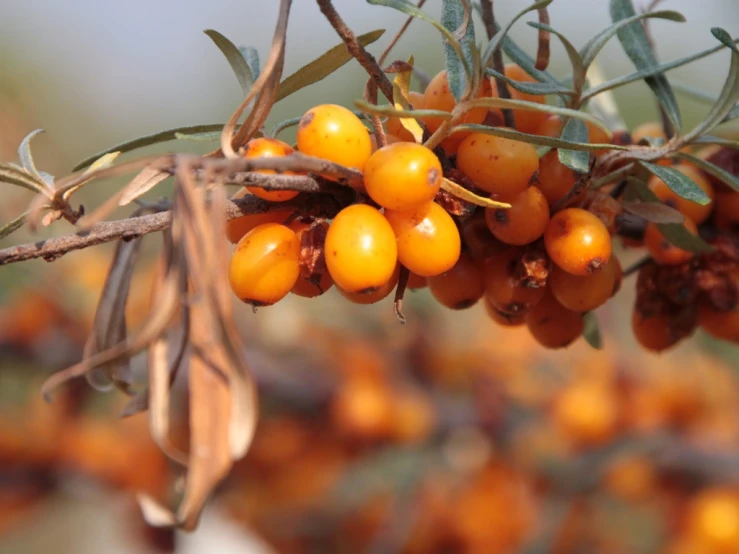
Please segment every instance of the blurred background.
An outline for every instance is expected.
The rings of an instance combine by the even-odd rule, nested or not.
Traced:
[[[315,300],[293,297],[257,312],[240,305],[239,319],[261,391],[261,420],[254,448],[233,472],[207,510],[200,530],[190,535],[150,530],[142,521],[133,497],[139,489],[165,496],[172,486],[169,467],[148,437],[145,417],[116,418],[126,399],[76,382],[52,405],[43,403],[37,390],[44,377],[79,360],[113,247],[99,246],[49,263],[37,260],[0,268],[0,553],[173,552],[489,552],[710,553],[739,552],[739,348],[698,335],[670,352],[659,356],[640,352],[629,332],[635,279],[626,279],[621,294],[598,312],[607,347],[598,353],[580,341],[566,352],[544,352],[522,328],[502,328],[488,319],[481,305],[460,313],[443,309],[423,289],[406,295],[406,326],[397,324],[389,298],[373,306],[353,305],[333,290]],[[36,166],[60,177],[81,159],[118,142],[176,126],[224,122],[241,99],[240,88],[223,56],[201,30],[215,28],[237,44],[255,46],[265,59],[273,32],[277,3],[252,0],[127,2],[6,0],[0,11],[0,161],[15,161],[18,143],[34,128],[47,130],[32,143]],[[665,1],[660,7],[684,12],[688,23],[652,22],[661,61],[678,58],[715,45],[709,27],[720,26],[739,36],[735,0]],[[340,42],[312,1],[294,1],[288,37],[285,76]],[[329,78],[277,104],[267,125],[297,116],[318,103],[349,104],[361,94],[366,77],[360,67],[351,62]],[[609,23],[607,0],[559,0],[550,7],[551,23],[578,47]],[[382,27],[388,31],[370,50],[378,55],[405,19],[395,11],[353,0],[335,0],[336,7],[357,35]],[[443,67],[439,33],[417,20],[399,43],[390,59],[415,55],[416,65],[432,75]],[[670,78],[717,95],[727,74],[728,53],[722,52],[670,73]],[[628,127],[659,117],[646,86],[637,82],[615,93]],[[140,264],[129,304],[129,323],[132,328],[147,314],[153,256]],[[600,66],[608,78],[634,70],[614,39],[601,54]],[[6,186],[0,205],[0,224],[27,209],[29,193]],[[89,207],[97,205],[122,183],[114,180],[91,185],[78,198]],[[700,121],[710,106],[680,93],[686,129]],[[533,53],[537,33],[522,22],[513,29],[513,39]],[[147,150],[208,152],[214,145],[179,141]],[[524,4],[500,0],[495,4],[498,21],[507,21]],[[567,74],[567,58],[554,38],[551,72]],[[39,239],[24,229],[0,242],[3,247]],[[58,222],[39,236],[71,232],[67,222]],[[429,1],[425,9],[438,17],[440,1]],[[621,263],[626,266],[640,254],[624,252]],[[154,255],[159,242],[152,238],[143,246]],[[166,183],[149,196],[153,199],[167,194]]]

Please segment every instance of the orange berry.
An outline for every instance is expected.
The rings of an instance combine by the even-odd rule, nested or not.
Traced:
[[[560,304],[548,290],[542,299],[532,307],[526,316],[526,322],[530,333],[537,342],[546,348],[554,349],[567,347],[575,341],[582,334],[584,326],[582,314],[569,310]]]
[[[390,279],[380,287],[366,291],[349,292],[337,286],[337,288],[342,296],[354,303],[358,304],[367,305],[376,303],[390,295],[395,288],[398,282],[399,272],[399,265],[396,269]]]
[[[268,212],[245,215],[228,221],[226,225],[226,236],[231,243],[236,243],[247,233],[259,225],[266,223],[283,223],[295,212],[279,208]]]
[[[463,223],[461,233],[464,245],[471,256],[478,259],[482,259],[499,253],[509,247],[493,236],[487,224],[484,209],[477,211]]]
[[[640,313],[638,308],[632,312],[632,330],[637,341],[641,346],[647,350],[655,352],[661,352],[675,345],[678,341],[673,336],[670,330],[670,320],[668,316],[662,314],[646,317]]]
[[[285,226],[274,223],[267,223],[258,226],[245,235],[238,243],[232,255],[229,268],[229,279],[232,290],[243,301],[256,306],[264,306],[274,304],[288,294],[297,281],[300,270],[299,266],[300,244],[294,232]]]
[[[526,313],[544,297],[545,287],[534,288],[520,285],[516,274],[518,264],[522,255],[522,250],[515,248],[510,248],[501,253],[486,259],[484,263],[485,296],[498,311],[513,315]]]
[[[392,229],[386,218],[376,209],[364,204],[356,204],[342,209],[330,225],[325,242],[325,255],[327,268],[336,284],[347,292],[371,291],[384,285],[389,281],[395,269],[397,261],[397,250],[396,239]]]
[[[309,298],[317,297],[323,294],[333,286],[333,281],[328,271],[324,271],[320,276],[320,280],[316,283],[309,278],[299,277],[291,292],[295,295],[302,297]]]
[[[387,133],[396,136],[400,141],[411,142],[416,142],[411,132],[404,128],[399,117],[390,116],[385,124],[386,126]],[[409,102],[413,109],[418,110],[423,109],[423,100],[424,96],[422,93],[414,91],[409,91]]]
[[[427,278],[416,274],[412,272],[409,272],[409,276],[407,284],[407,288],[411,290],[416,290],[428,287],[427,286]]]
[[[719,488],[712,488],[704,491],[694,497],[688,507],[686,519],[686,527],[687,535],[710,552],[718,554],[727,554],[739,551],[739,496],[734,490]]]
[[[386,385],[382,382],[375,379],[352,377],[340,387],[332,400],[331,409],[332,421],[340,433],[366,440],[373,440],[388,436],[392,423],[392,404],[391,397]]]
[[[730,311],[720,311],[716,310],[710,306],[701,304],[699,310],[698,322],[702,329],[710,335],[718,339],[739,343],[739,306]]]
[[[539,160],[535,148],[527,143],[479,133],[472,133],[462,141],[457,152],[457,167],[479,187],[489,193],[501,195],[513,195],[521,192],[528,187],[539,166]]]
[[[459,259],[461,248],[461,239],[454,220],[440,205],[432,202],[410,211],[396,211],[386,210],[385,215],[397,238],[398,259],[406,268],[420,276],[428,277],[441,274],[451,269]]]
[[[456,101],[449,87],[446,71],[442,69],[429,83],[424,93],[423,100],[423,109],[451,112],[456,105]],[[458,123],[471,123],[478,124],[483,122],[486,117],[489,110],[488,108],[474,108],[465,114]],[[422,119],[431,133],[435,132],[441,126],[444,120],[437,117],[426,117]],[[478,94],[478,98],[489,96],[491,91],[489,82],[484,81]]]
[[[569,438],[578,444],[590,446],[606,443],[612,438],[617,428],[619,417],[619,402],[614,390],[604,383],[579,381],[564,389],[555,400],[553,411],[553,419],[558,428]]]
[[[387,145],[403,142],[405,142],[395,135],[389,134],[385,135]],[[376,152],[378,148],[376,135],[371,133],[370,137],[372,149],[372,153]]]
[[[429,289],[438,302],[448,308],[458,310],[465,309],[471,307],[482,297],[484,290],[484,280],[481,265],[468,256],[463,254],[453,268],[444,273],[427,279]]]
[[[549,115],[538,127],[535,134],[542,136],[557,138],[560,137],[563,127],[563,122],[559,115]],[[609,136],[603,129],[591,123],[586,121],[585,124],[588,129],[589,137],[588,142],[592,144],[608,144],[612,142]]]
[[[649,223],[645,231],[644,240],[645,245],[649,253],[656,262],[665,265],[678,265],[686,262],[693,258],[694,253],[680,248],[676,246],[667,240],[655,224]],[[693,233],[697,235],[697,229],[695,223],[689,219],[685,219],[684,226]]]
[[[559,161],[557,150],[553,150],[542,156],[539,162],[539,168],[537,176],[537,186],[551,205],[565,197],[573,188],[577,179],[575,172],[570,169]]]
[[[604,269],[591,275],[583,276],[573,275],[555,266],[549,275],[547,283],[552,293],[560,304],[573,311],[580,312],[590,311],[605,304],[607,300],[613,296],[617,276],[620,266],[615,256],[612,256]]]
[[[525,324],[525,313],[521,313],[513,315],[504,312],[495,307],[488,296],[486,294],[483,298],[483,302],[487,315],[496,323],[505,327],[513,327]]]
[[[431,403],[426,395],[412,390],[401,390],[394,394],[392,406],[393,422],[391,433],[394,440],[407,444],[417,444],[426,440],[434,429],[436,417]]]
[[[672,167],[696,183],[711,200],[707,205],[702,205],[682,198],[669,188],[667,184],[661,179],[656,176],[652,176],[648,182],[648,186],[662,201],[680,211],[685,217],[690,219],[697,224],[704,222],[710,216],[713,206],[714,190],[710,183],[699,170],[692,166],[685,164],[677,164]]]
[[[246,145],[242,156],[247,159],[263,157],[283,157],[294,153],[294,149],[289,145],[277,139],[265,137],[261,137],[252,140]],[[296,197],[299,193],[298,191],[284,190],[278,190],[270,191],[261,187],[249,186],[247,189],[253,194],[267,201],[278,202],[286,201]],[[275,170],[258,170],[257,173],[268,174],[275,174]],[[282,174],[289,175],[295,175],[294,172],[287,171]]]
[[[607,228],[598,217],[587,211],[579,208],[568,208],[557,213],[551,218],[544,235],[544,239],[546,250],[551,260],[562,269],[574,275],[589,275],[603,269],[606,265],[611,255],[611,238]]]
[[[434,199],[441,185],[443,175],[440,161],[432,151],[422,145],[408,142],[402,142],[388,145],[376,151],[366,163],[364,173],[364,183],[368,194],[376,202],[388,210],[411,210]]]
[[[314,107],[303,115],[298,126],[297,137],[298,150],[304,154],[324,159],[344,166],[362,171],[372,152],[371,142],[369,132],[360,119],[349,110],[341,106],[329,104],[325,104]]]
[[[495,237],[505,243],[513,245],[523,245],[531,243],[540,237],[546,228],[550,217],[549,203],[537,187],[532,186],[513,196],[497,196],[493,199],[503,202],[509,203],[512,208],[489,208],[485,209],[487,225]]]
[[[513,109],[515,119],[516,129],[526,133],[535,133],[548,116],[546,112],[538,112],[520,109]],[[515,64],[506,64],[504,70],[505,75],[511,79],[524,82],[539,82],[524,71],[521,67]],[[518,91],[509,86],[511,98],[515,100],[523,100],[542,104],[546,104],[546,97],[542,95],[532,95]],[[493,87],[493,95],[497,97],[497,87]]]

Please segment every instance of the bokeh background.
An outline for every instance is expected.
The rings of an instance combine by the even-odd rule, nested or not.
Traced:
[[[171,551],[173,539],[178,552],[430,552],[656,552],[692,548],[703,504],[718,510],[709,520],[731,517],[733,487],[739,476],[739,395],[739,350],[700,335],[661,357],[638,352],[629,330],[634,280],[598,314],[606,335],[606,350],[596,353],[579,343],[566,352],[544,353],[523,330],[496,328],[479,305],[463,313],[444,311],[423,290],[407,295],[407,326],[396,324],[389,299],[373,306],[353,306],[333,290],[318,299],[291,298],[256,313],[242,306],[240,321],[263,392],[263,420],[254,450],[226,484],[194,535],[147,532],[131,499],[136,489],[168,486],[166,466],[147,440],[144,417],[114,421],[124,399],[117,393],[90,392],[86,384],[74,388],[63,405],[44,405],[37,396],[39,379],[78,360],[112,250],[104,245],[53,262],[32,261],[0,269],[0,553]],[[0,9],[0,160],[11,161],[22,138],[39,126],[47,131],[33,142],[36,165],[54,175],[64,176],[77,161],[109,145],[171,127],[225,121],[240,100],[240,89],[224,58],[201,30],[213,27],[238,44],[253,45],[266,58],[276,15],[277,2],[195,1],[4,0]],[[688,23],[652,22],[660,60],[675,59],[716,44],[709,27],[718,25],[739,36],[735,0],[675,1],[660,6],[685,13]],[[312,1],[296,0],[292,9],[285,74],[290,74],[340,41]],[[298,115],[317,103],[349,104],[361,94],[366,76],[351,62],[329,78],[277,104],[267,125]],[[606,0],[559,0],[550,7],[551,24],[579,46],[610,22]],[[395,11],[356,0],[337,0],[334,4],[357,34],[384,27],[388,33],[369,49],[378,54],[405,19]],[[415,21],[390,58],[403,59],[413,52],[418,66],[433,75],[443,64],[440,36],[429,25]],[[714,95],[720,90],[728,65],[728,54],[723,52],[670,73],[671,78]],[[629,127],[658,116],[647,88],[638,82],[615,93],[623,117]],[[615,40],[602,52],[599,64],[608,78],[633,70]],[[132,325],[145,314],[150,281],[144,261],[130,304]],[[0,223],[25,210],[29,195],[6,186],[0,204]],[[698,122],[710,105],[680,93],[686,128]],[[119,180],[89,186],[79,199],[91,207],[109,195]],[[515,26],[512,37],[533,52],[537,32],[522,23]],[[181,141],[150,149],[204,152],[212,145]],[[553,38],[552,72],[567,73],[566,56]],[[495,14],[507,21],[524,3],[498,0]],[[0,243],[0,247],[38,239],[23,229]],[[72,231],[62,221],[40,235]],[[440,1],[428,1],[425,9],[438,15]],[[151,197],[166,195],[166,184]]]

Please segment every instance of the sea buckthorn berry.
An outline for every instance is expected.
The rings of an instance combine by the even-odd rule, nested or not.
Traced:
[[[535,148],[527,143],[479,133],[472,133],[463,140],[457,152],[457,167],[480,188],[491,194],[506,195],[515,195],[528,187],[539,166],[539,160]]]
[[[685,217],[690,219],[697,224],[700,224],[706,220],[711,213],[713,206],[714,191],[712,186],[699,170],[687,164],[677,164],[672,167],[696,183],[711,200],[707,205],[702,205],[682,198],[669,188],[667,184],[661,179],[656,176],[652,176],[648,182],[648,186],[662,201],[680,211]]]
[[[264,306],[273,304],[288,294],[297,281],[300,271],[299,264],[300,244],[294,232],[285,226],[274,223],[268,223],[255,227],[240,240],[232,255],[229,268],[229,280],[233,291],[241,300],[255,306]]]
[[[400,390],[393,394],[392,417],[393,422],[391,434],[394,440],[405,444],[417,444],[425,441],[434,429],[436,422],[434,409],[427,395],[413,390]]]
[[[429,83],[424,93],[423,100],[423,109],[451,112],[456,105],[456,101],[449,87],[446,71],[442,69]],[[472,123],[477,124],[482,123],[487,115],[489,108],[474,108],[465,113],[458,123]],[[442,124],[445,119],[437,117],[424,117],[423,121],[427,127],[432,133],[438,129]],[[487,97],[491,95],[490,82],[484,81],[478,94],[478,98]]]
[[[677,344],[678,340],[671,332],[670,327],[670,318],[666,315],[660,314],[649,316],[642,314],[637,306],[632,313],[632,331],[637,341],[644,349],[655,352],[661,352]]]
[[[576,173],[560,162],[557,151],[553,150],[544,155],[539,161],[539,170],[536,178],[537,186],[548,201],[550,205],[552,205],[566,196],[573,188],[577,180]]]
[[[731,191],[733,192],[717,193],[714,204],[715,206],[715,223],[718,228],[726,230],[739,224],[739,192]]]
[[[526,133],[535,133],[549,114],[546,113],[520,109],[513,109],[515,119],[516,129]],[[515,64],[506,64],[504,70],[505,75],[511,79],[518,81],[530,83],[539,82],[529,75],[519,66]],[[542,104],[546,104],[546,97],[542,95],[533,95],[521,92],[512,87],[508,87],[511,95],[511,98],[515,100],[523,100]],[[492,96],[497,96],[497,87],[493,86]]]
[[[408,142],[402,142],[388,145],[376,151],[366,163],[364,171],[364,184],[369,196],[380,205],[389,210],[410,210],[433,200],[441,185],[443,175],[440,161],[432,151],[422,145]]]
[[[289,145],[277,139],[265,137],[261,137],[252,140],[247,144],[243,152],[243,157],[247,159],[263,157],[283,157],[294,153],[294,149]],[[261,187],[249,186],[247,189],[253,194],[267,201],[278,202],[286,201],[296,197],[299,193],[298,191],[284,190],[278,190],[270,191]],[[257,173],[268,174],[275,174],[275,170],[258,170]],[[285,171],[283,175],[295,175],[295,172]]]
[[[463,223],[461,233],[464,245],[467,251],[473,258],[482,259],[500,253],[509,247],[491,234],[486,221],[484,209],[480,209]]]
[[[268,212],[245,215],[228,221],[226,225],[226,235],[229,241],[235,244],[247,233],[259,225],[267,223],[283,223],[288,220],[294,212],[292,210],[276,209]]]
[[[644,240],[645,245],[649,253],[656,262],[665,265],[678,265],[686,262],[693,258],[694,253],[690,251],[682,249],[672,243],[665,237],[654,223],[649,223],[646,229]],[[695,223],[689,219],[685,219],[684,226],[693,233],[697,235],[697,229]]]
[[[378,288],[367,291],[349,292],[339,287],[337,287],[341,295],[355,304],[360,304],[367,305],[376,303],[390,295],[397,285],[399,276],[399,266],[398,266],[389,280]]]
[[[638,144],[643,139],[651,138],[652,139],[660,139],[665,142],[667,139],[664,129],[661,123],[655,122],[646,122],[637,126],[631,133],[631,139],[634,144]]]
[[[526,313],[544,297],[545,287],[528,287],[519,283],[517,268],[523,254],[522,250],[517,248],[510,248],[500,254],[487,258],[484,263],[485,291],[485,296],[496,309],[504,313],[513,315]]]
[[[385,136],[387,145],[401,142],[405,142],[398,137],[392,134],[386,134]],[[376,152],[378,148],[376,135],[371,133],[370,137],[372,149],[372,153]]]
[[[487,208],[485,212],[487,225],[495,237],[505,243],[513,245],[524,245],[533,242],[543,234],[549,220],[550,214],[549,205],[546,199],[537,187],[532,186],[513,196],[495,196],[495,200],[511,204],[511,208]]]
[[[427,278],[416,274],[410,271],[407,284],[407,288],[411,290],[416,290],[428,287],[427,286]]]
[[[329,228],[325,243],[325,255],[327,268],[335,283],[347,292],[371,291],[384,285],[389,281],[395,270],[397,259],[397,248],[396,239],[392,228],[385,217],[376,209],[364,204],[356,204],[343,209],[335,218]]]
[[[557,213],[551,218],[544,235],[545,246],[547,253],[552,261],[562,269],[574,275],[585,276],[601,270],[605,267],[611,257],[611,238],[607,228],[598,217],[585,210],[577,208],[568,208]]]
[[[563,127],[563,122],[560,116],[556,115],[549,115],[536,130],[535,134],[555,138],[560,137]],[[609,136],[603,129],[585,120],[585,124],[588,130],[589,138],[588,142],[592,144],[608,144],[612,142]]]
[[[397,238],[398,259],[410,271],[424,277],[435,276],[450,270],[459,259],[461,248],[461,239],[454,220],[443,208],[434,202],[429,203],[410,211],[396,211],[386,210],[385,216]]]
[[[415,142],[413,135],[403,126],[399,117],[392,116],[387,119],[386,126],[387,133],[396,136],[400,141],[409,142]],[[423,102],[424,96],[422,93],[414,91],[410,91],[408,97],[409,102],[412,108],[416,110],[423,109]]]
[[[481,264],[467,255],[463,254],[453,268],[443,274],[427,278],[429,289],[438,302],[448,308],[458,310],[469,308],[475,304],[483,295],[484,289],[484,280]]]
[[[388,436],[392,423],[392,402],[390,392],[386,384],[377,379],[362,377],[351,377],[340,387],[332,400],[330,411],[332,420],[337,430],[342,434],[365,440],[374,440]]]
[[[612,256],[605,268],[601,271],[587,276],[579,276],[573,275],[555,266],[547,279],[548,286],[558,302],[568,309],[578,312],[586,312],[597,308],[604,304],[613,296],[617,275],[620,269],[616,256]]]
[[[530,333],[537,342],[543,346],[550,349],[564,348],[570,345],[582,334],[584,326],[582,314],[567,309],[558,302],[550,292],[546,292],[544,296],[537,304],[532,307],[526,316],[526,323]]]
[[[297,281],[291,290],[291,293],[298,296],[308,298],[314,298],[323,294],[333,286],[333,281],[329,273],[326,271],[321,274],[318,282],[314,282],[311,278],[299,277]]]
[[[371,142],[369,132],[360,119],[349,110],[341,106],[329,104],[323,104],[315,107],[308,111],[301,119],[298,126],[297,139],[298,150],[304,154],[324,159],[344,166],[362,171],[372,152]]]
[[[719,311],[710,306],[701,304],[699,307],[698,323],[701,328],[710,335],[719,339],[739,343],[739,306],[730,311]]]
[[[685,525],[687,536],[703,549],[694,552],[701,552],[721,554],[727,554],[739,551],[739,495],[735,490],[715,487],[705,490],[693,498],[688,506]]]
[[[496,323],[505,327],[513,327],[520,326],[525,324],[525,313],[513,314],[506,313],[500,310],[494,305],[486,294],[483,298],[483,302],[487,315]]]
[[[579,381],[564,389],[555,400],[553,408],[553,420],[557,426],[567,438],[579,445],[592,446],[605,443],[612,439],[617,429],[619,421],[619,402],[615,391],[605,383],[590,381]]]

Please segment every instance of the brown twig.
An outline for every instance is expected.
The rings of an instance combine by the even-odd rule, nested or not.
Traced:
[[[550,32],[543,29],[539,29],[538,36],[538,40],[537,55],[535,64],[535,68],[541,71],[546,70],[549,64],[550,58]],[[539,23],[549,25],[550,21],[548,10],[546,7],[538,8]]]
[[[345,23],[332,4],[331,0],[316,0],[321,11],[340,37],[344,42],[349,52],[360,64],[368,73],[388,100],[392,103],[393,99],[393,92],[392,85],[389,80],[384,74],[374,57],[358,42],[354,33]]]
[[[489,40],[495,35],[497,28],[493,8],[493,0],[481,0],[481,5],[482,17]],[[493,69],[499,73],[504,74],[505,70],[501,48],[497,48],[494,52],[492,57]],[[506,82],[499,78],[495,78],[495,82],[499,98],[511,99],[511,95]],[[515,117],[511,109],[506,108],[502,110],[505,126],[515,129]]]
[[[172,224],[171,210],[153,214],[106,222],[97,223],[88,230],[74,234],[52,238],[28,244],[15,246],[0,250],[0,266],[38,258],[51,261],[71,251],[119,240],[129,240],[166,229]],[[299,196],[292,200],[280,203],[280,208],[293,208],[324,217],[335,215],[339,208],[350,201],[339,200],[332,195],[324,194],[319,196],[314,194],[308,197]],[[251,195],[229,201],[225,215],[228,221],[244,215],[268,211],[276,205]]]
[[[402,307],[404,295],[408,284],[410,274],[408,269],[402,266],[401,265],[398,283],[396,287],[394,301],[394,313],[401,324],[406,324],[406,319],[403,313]]]
[[[414,16],[409,16],[399,30],[385,49],[381,55],[378,61],[378,65],[382,66],[387,58],[389,54],[394,47],[405,32],[411,23],[415,18]],[[426,0],[419,0],[416,4],[417,7],[420,8],[424,5]]]

